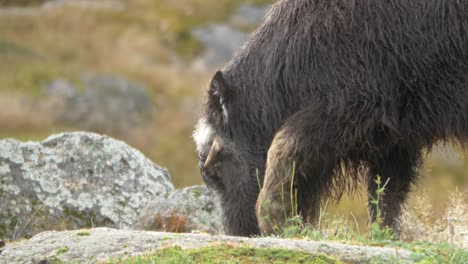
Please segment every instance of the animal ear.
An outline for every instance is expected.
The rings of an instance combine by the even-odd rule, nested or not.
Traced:
[[[228,91],[228,86],[223,76],[222,72],[218,70],[212,78],[210,86],[210,91],[212,91],[214,95],[216,95],[222,99],[226,102],[229,98],[228,97],[229,89]]]
[[[227,106],[231,98],[231,94],[228,86],[223,76],[222,72],[218,70],[213,77],[210,84],[209,94],[210,98],[209,99],[213,104],[218,111],[222,113],[225,118],[225,121],[227,121]]]

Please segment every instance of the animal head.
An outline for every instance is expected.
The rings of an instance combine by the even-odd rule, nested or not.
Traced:
[[[250,235],[258,233],[258,226],[254,211],[254,207],[258,192],[258,185],[255,176],[255,168],[258,167],[251,152],[252,147],[247,142],[246,138],[237,133],[232,133],[232,120],[236,112],[233,107],[234,94],[219,70],[214,76],[211,82],[203,116],[198,123],[193,135],[199,157],[199,166],[201,174],[207,186],[214,190],[220,195],[224,216],[224,225],[226,233],[236,235]],[[243,214],[247,219],[242,219]]]
[[[205,111],[203,116],[198,123],[194,132],[193,137],[197,147],[197,151],[199,155],[199,166],[203,179],[207,185],[222,194],[235,187],[235,181],[242,177],[240,174],[248,174],[248,167],[245,157],[246,152],[241,138],[234,138],[229,131],[230,121],[230,115],[235,114],[230,111],[233,94],[223,76],[222,71],[217,71],[211,81],[205,106]]]

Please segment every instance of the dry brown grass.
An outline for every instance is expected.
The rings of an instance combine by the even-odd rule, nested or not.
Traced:
[[[45,104],[36,103],[31,99],[24,96],[12,94],[2,94],[0,97],[0,121],[2,133],[20,131],[36,131],[50,128],[53,123],[49,106]]]
[[[468,193],[455,190],[450,196],[446,208],[441,217],[434,209],[430,202],[427,194],[420,195],[417,197],[412,196],[412,202],[405,209],[401,218],[402,234],[402,239],[409,241],[415,240],[438,243],[447,243],[463,247],[468,248],[468,203],[467,201]]]

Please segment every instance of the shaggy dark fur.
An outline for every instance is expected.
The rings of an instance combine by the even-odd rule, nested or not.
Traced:
[[[275,5],[265,22],[227,66],[213,77],[200,126],[209,127],[206,140],[198,143],[201,170],[206,183],[220,193],[225,220],[226,233],[237,235],[254,235],[260,232],[271,233],[271,223],[281,225],[284,221],[284,215],[291,212],[289,187],[295,163],[294,187],[298,193],[298,211],[312,222],[316,219],[320,202],[329,197],[339,198],[344,191],[353,191],[360,180],[367,181],[369,194],[375,194],[375,176],[380,175],[383,181],[389,180],[382,205],[384,224],[396,228],[401,205],[416,178],[416,171],[422,160],[422,152],[438,141],[454,140],[463,143],[468,137],[468,90],[466,86],[468,69],[468,1],[449,0],[282,0]],[[259,195],[256,173],[257,168],[263,187]],[[214,141],[216,146],[209,151]]]

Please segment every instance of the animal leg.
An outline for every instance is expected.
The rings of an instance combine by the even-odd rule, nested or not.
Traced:
[[[257,201],[256,209],[260,230],[265,234],[275,233],[283,226],[288,218],[299,214],[306,220],[313,222],[317,219],[321,200],[330,191],[334,171],[340,163],[340,156],[348,147],[351,141],[345,140],[341,137],[343,130],[336,129],[343,124],[335,123],[336,119],[324,114],[318,115],[314,109],[306,109],[297,113],[287,120],[285,124],[276,135],[268,152],[264,182]]]
[[[368,208],[370,216],[372,222],[379,221],[382,227],[386,226],[392,228],[397,237],[399,233],[399,223],[398,219],[400,215],[402,206],[406,199],[407,195],[410,191],[411,185],[416,179],[417,175],[417,169],[421,162],[421,153],[419,149],[415,150],[409,150],[405,148],[394,148],[386,155],[377,161],[374,161],[370,166],[370,172],[368,178],[368,195],[369,197]],[[377,206],[371,202],[377,200],[377,192],[378,186],[375,179],[378,174],[381,179],[381,188],[385,185],[383,194],[378,204],[378,209],[381,213],[380,218],[382,219],[377,219]]]

